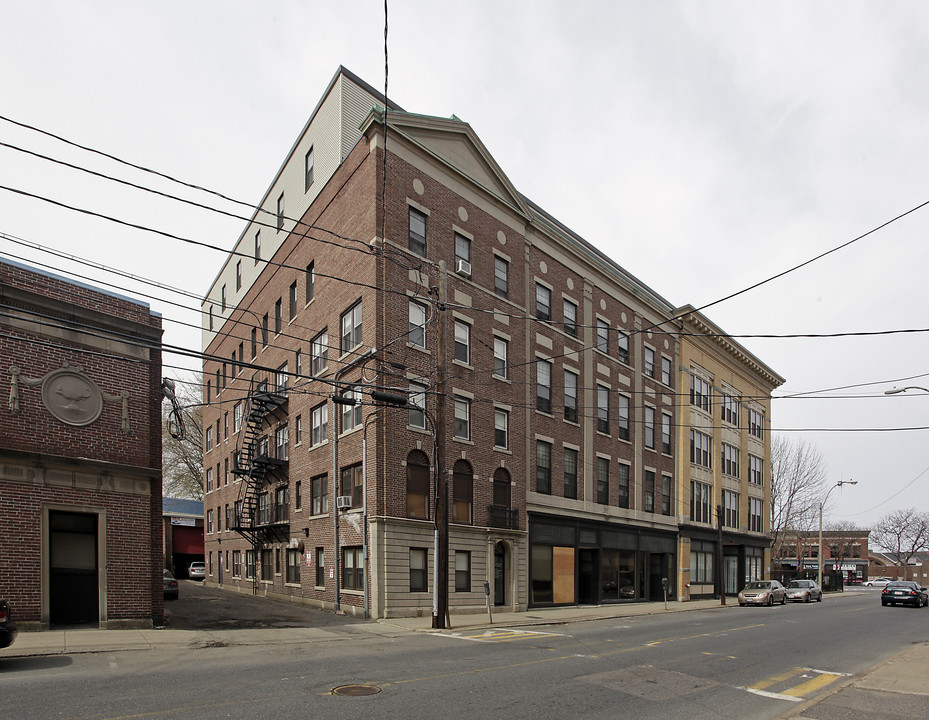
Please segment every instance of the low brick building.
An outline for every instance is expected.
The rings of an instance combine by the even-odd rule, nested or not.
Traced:
[[[163,620],[161,457],[161,318],[143,303],[15,263],[0,258],[0,359],[9,384],[9,401],[0,411],[0,594],[11,603],[23,629],[90,623],[104,628],[146,626]]]

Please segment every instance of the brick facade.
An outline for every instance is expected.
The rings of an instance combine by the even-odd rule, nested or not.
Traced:
[[[161,512],[161,320],[147,305],[9,262],[0,262],[0,293],[3,305],[0,351],[11,389],[10,400],[0,415],[0,551],[5,559],[0,570],[0,595],[9,600],[24,628],[90,622],[105,627],[148,626],[163,619]],[[80,614],[65,601],[70,594],[73,606],[86,605]],[[66,547],[87,547],[85,555]],[[79,585],[68,584],[81,575]]]

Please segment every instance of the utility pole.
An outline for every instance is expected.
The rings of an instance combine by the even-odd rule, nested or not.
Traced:
[[[438,314],[436,405],[436,446],[436,456],[434,460],[436,471],[436,491],[435,514],[436,531],[434,585],[435,598],[432,628],[445,629],[448,612],[448,537],[449,531],[447,482],[445,464],[446,442],[446,395],[445,391],[446,369],[446,324],[447,266],[443,259],[439,263],[439,282],[437,308]]]

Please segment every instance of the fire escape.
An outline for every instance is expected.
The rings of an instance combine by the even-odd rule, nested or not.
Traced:
[[[262,546],[268,543],[290,541],[289,509],[288,416],[287,376],[277,376],[273,391],[269,387],[268,376],[259,378],[257,374],[252,379],[243,410],[242,424],[232,472],[241,480],[232,528],[251,543],[251,557],[246,557],[247,574],[251,575],[253,593],[257,594],[259,586],[258,560]]]

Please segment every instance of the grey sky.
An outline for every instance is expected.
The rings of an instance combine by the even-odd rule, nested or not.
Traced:
[[[397,0],[390,4],[390,96],[408,111],[469,121],[516,187],[675,304],[701,306],[817,255],[929,200],[929,84],[929,6],[922,2],[495,2],[445,3]],[[0,114],[249,202],[257,203],[339,63],[380,89],[384,86],[383,3],[245,2],[0,2],[5,33],[0,48]],[[928,207],[794,274],[706,311],[729,333],[824,333],[927,328]],[[929,394],[882,396],[893,385],[929,385],[926,334],[830,339],[744,339],[744,344],[789,381],[777,396],[866,383],[872,386],[774,402],[774,429],[894,428],[929,425]],[[223,262],[222,254],[90,218],[0,190],[0,231],[202,294]],[[832,517],[868,524],[890,510],[913,505],[929,510],[929,431],[792,433],[816,444],[825,454],[832,481],[855,478],[859,485],[834,491]],[[230,249],[244,223],[158,199],[0,148],[0,183]],[[0,122],[0,140],[173,192],[176,188]],[[116,284],[126,292],[171,295],[0,240],[0,252]],[[191,309],[149,300],[167,319],[199,324],[196,300],[173,297]],[[166,321],[166,342],[199,350],[198,331]],[[189,192],[185,195],[241,213],[241,209]]]

